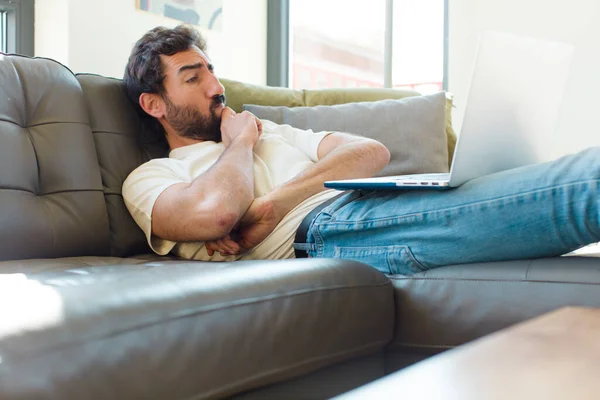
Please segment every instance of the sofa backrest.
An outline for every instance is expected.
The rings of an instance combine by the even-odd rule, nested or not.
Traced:
[[[68,69],[52,60],[0,55],[0,260],[88,255],[109,255],[109,223],[94,138],[90,125],[83,92],[78,81]]]
[[[144,128],[123,89],[121,80],[86,74],[75,75],[67,68],[52,60],[0,54],[0,260],[81,256],[91,255],[125,257],[150,252],[144,236],[127,211],[121,195],[121,187],[128,174],[139,165],[160,154],[160,150],[147,143],[142,143]],[[305,91],[254,85],[223,79],[229,106],[240,112],[243,103],[292,106],[330,104],[412,96],[417,92],[374,89]],[[447,127],[450,142],[454,139],[449,119]]]
[[[89,119],[89,125],[93,134],[102,181],[109,225],[109,248],[111,256],[124,257],[151,252],[143,233],[130,215],[124,203],[121,192],[123,182],[134,169],[152,157],[148,148],[142,145],[141,140],[142,126],[135,110],[125,94],[121,80],[86,74],[78,74],[77,79],[82,88]]]

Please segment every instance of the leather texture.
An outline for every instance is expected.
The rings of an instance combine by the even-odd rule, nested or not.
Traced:
[[[385,376],[385,361],[384,352],[382,351],[366,356],[357,358],[330,366],[309,374],[273,385],[266,386],[258,389],[232,396],[231,399],[240,400],[251,400],[312,399],[329,399],[341,393],[347,392]]]
[[[0,260],[91,255],[108,255],[108,222],[96,152],[80,85],[70,71],[54,61],[6,55],[0,63],[0,165]]]
[[[396,316],[396,334],[390,349],[410,348],[414,350],[422,349],[429,355],[432,350],[443,351],[520,322],[565,306],[600,307],[600,259],[590,257],[559,257],[555,258],[452,266],[431,270],[412,276],[390,276],[395,288]]]
[[[308,373],[326,366],[382,350],[393,336],[393,289],[388,277],[365,265],[353,262],[311,259],[268,262],[204,263],[170,263],[113,268],[107,267],[81,268],[74,274],[67,271],[5,277],[15,279],[10,296],[14,303],[15,316],[29,311],[27,299],[36,298],[43,302],[35,307],[35,318],[14,319],[0,329],[0,399],[41,399],[77,398],[96,399],[119,398],[217,398]]]
[[[88,267],[103,266],[105,272],[107,267],[118,270],[129,268],[133,265],[151,264],[155,262],[159,262],[163,264],[167,264],[174,261],[182,263],[187,261],[173,256],[159,256],[155,254],[144,254],[128,258],[88,256],[84,257],[73,257],[49,259],[36,259],[5,261],[0,262],[0,274],[12,274],[16,273],[29,274],[37,274],[45,272],[59,272],[64,271],[70,273],[76,273],[80,267]],[[93,273],[95,269],[88,269],[86,273]],[[193,260],[188,262],[195,263]]]
[[[77,79],[83,90],[85,102],[96,147],[98,160],[102,177],[103,190],[108,214],[110,233],[110,255],[118,257],[125,257],[137,254],[151,252],[143,233],[136,224],[126,208],[121,193],[123,182],[134,169],[151,158],[149,152],[142,146],[141,133],[144,129],[140,122],[135,110],[127,98],[120,80],[87,74],[78,74]]]

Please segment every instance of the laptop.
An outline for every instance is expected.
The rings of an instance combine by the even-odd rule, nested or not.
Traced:
[[[573,45],[487,30],[482,36],[479,44],[461,131],[456,146],[450,173],[405,175],[360,179],[325,181],[325,187],[343,190],[350,189],[447,189],[459,186],[470,180],[498,172],[549,160],[552,150],[559,108],[568,76],[574,49]]]

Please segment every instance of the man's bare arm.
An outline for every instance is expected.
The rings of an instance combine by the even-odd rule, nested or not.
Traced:
[[[389,163],[390,157],[389,150],[382,144],[374,140],[363,138],[341,133],[333,133],[324,138],[320,143],[318,151],[319,161],[283,185],[270,192],[267,196],[274,204],[278,212],[286,214],[307,198],[326,189],[323,184],[328,180],[350,179],[370,177],[380,171]]]
[[[228,147],[212,167],[189,184],[176,184],[165,190],[156,200],[152,213],[152,233],[161,238],[173,241],[204,241],[218,239],[228,234],[244,214],[254,199],[253,150],[259,135],[259,121],[250,113],[236,114],[229,110],[223,113],[222,131],[224,144]]]
[[[384,145],[376,141],[339,133],[334,133],[322,140],[318,150],[319,161],[299,174],[291,180],[262,197],[255,199],[246,213],[240,221],[239,235],[234,245],[230,244],[231,239],[227,237],[227,243],[216,243],[211,250],[219,251],[223,254],[238,254],[245,249],[253,248],[264,240],[275,228],[282,219],[296,206],[309,197],[325,189],[324,182],[328,180],[370,177],[385,167],[389,161],[390,153]]]

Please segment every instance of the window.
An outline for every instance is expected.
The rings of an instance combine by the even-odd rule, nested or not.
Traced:
[[[15,53],[33,56],[34,50],[34,0],[0,0],[0,51],[7,53]]]
[[[384,87],[384,56],[386,0],[372,0],[362,3],[345,0],[290,0],[290,86],[296,88],[365,87]],[[307,75],[309,86],[305,85]]]
[[[0,10],[0,52],[4,52],[5,54],[8,50],[7,35],[7,13],[4,11]]]
[[[407,88],[414,89],[423,93],[438,92],[446,87],[447,0],[372,0],[368,2],[350,2],[346,0],[281,0],[277,13],[269,12],[269,28],[277,17],[279,26],[287,24],[288,28],[269,32],[269,40],[279,37],[288,38],[288,42],[268,49],[277,49],[279,59],[269,54],[269,67],[272,72],[276,62],[286,75],[274,82],[271,78],[268,83],[277,86],[289,86],[295,88],[370,87]],[[270,0],[269,7],[273,5],[279,0]]]

